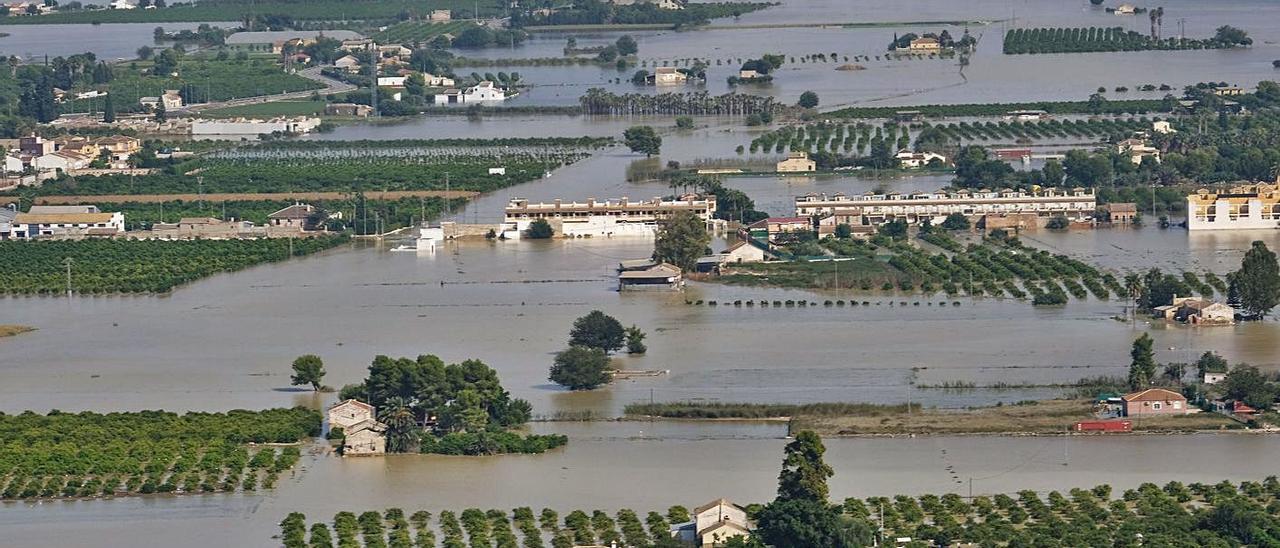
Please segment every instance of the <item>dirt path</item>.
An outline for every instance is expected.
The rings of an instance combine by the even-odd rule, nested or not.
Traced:
[[[195,201],[202,200],[214,202],[231,201],[253,201],[324,200],[347,199],[354,195],[350,192],[295,192],[293,193],[235,193],[120,195],[81,195],[41,196],[36,198],[35,202],[42,205],[119,203],[132,202],[154,203],[176,201]],[[474,191],[430,191],[405,191],[365,192],[366,198],[372,200],[394,200],[402,198],[427,197],[452,198],[472,198],[481,194]]]

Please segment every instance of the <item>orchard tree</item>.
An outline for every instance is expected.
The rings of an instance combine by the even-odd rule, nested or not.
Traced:
[[[648,157],[655,155],[660,153],[662,143],[662,139],[651,126],[634,126],[624,131],[624,143],[632,152],[643,153]]]
[[[567,349],[556,354],[549,372],[549,380],[572,390],[590,390],[606,384],[612,379],[610,361],[602,349],[583,346],[572,346]]]
[[[621,323],[616,319],[598,310],[594,310],[584,316],[580,317],[574,321],[570,334],[569,345],[595,348],[607,353],[620,349],[624,345],[625,332]]]
[[[325,374],[322,360],[319,356],[309,354],[300,356],[293,361],[292,366],[293,374],[291,377],[291,384],[296,386],[310,384],[316,392],[322,388],[321,382]]]
[[[622,56],[635,55],[638,51],[638,45],[635,39],[629,35],[623,35],[614,43],[618,54]]]
[[[711,238],[707,231],[702,218],[690,212],[679,212],[663,222],[656,236],[653,258],[656,261],[669,263],[687,271],[694,270],[698,258],[706,255]]]
[[[1263,241],[1254,241],[1250,250],[1245,253],[1240,269],[1235,274],[1233,279],[1242,307],[1250,318],[1263,319],[1280,301],[1280,269],[1275,252],[1269,250]]]

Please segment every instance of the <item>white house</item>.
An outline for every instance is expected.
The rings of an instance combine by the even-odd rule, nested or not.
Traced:
[[[87,168],[94,158],[88,156],[77,152],[69,151],[60,151],[40,156],[35,159],[34,164],[37,170],[46,171],[60,170],[67,171],[82,169]]]
[[[56,210],[32,208],[37,212],[19,213],[13,217],[11,233],[13,238],[28,239],[44,236],[85,235],[110,235],[124,232],[124,214],[119,212],[106,213],[98,212],[95,206],[77,206],[88,212],[56,212],[61,210]]]
[[[723,254],[726,263],[746,263],[761,262],[765,260],[766,254],[764,250],[745,241],[741,241],[726,249]]]
[[[366,419],[344,429],[344,435],[342,449],[342,456],[364,456],[385,454],[386,450],[386,443],[385,432],[388,426],[373,419]]]
[[[1170,134],[1175,133],[1178,131],[1172,127],[1170,121],[1161,120],[1153,122],[1152,131],[1163,134]]]
[[[128,2],[125,0],[115,0],[109,4],[110,9],[127,10],[136,9],[137,6]]]
[[[488,175],[506,175],[506,167],[492,167],[488,169]]]
[[[455,85],[455,81],[451,78],[444,76],[439,76],[428,73],[422,73],[423,80],[428,87],[451,87]]]
[[[463,92],[464,102],[505,101],[506,95],[504,91],[496,86],[492,81],[482,81],[475,86],[468,88]]]
[[[899,162],[901,167],[905,169],[911,169],[927,167],[932,161],[936,160],[940,163],[945,164],[947,160],[943,155],[930,152],[920,152],[902,151],[896,154],[896,158]]]
[[[4,164],[3,168],[6,173],[16,173],[24,171],[25,166],[21,158],[13,155],[4,155]]]

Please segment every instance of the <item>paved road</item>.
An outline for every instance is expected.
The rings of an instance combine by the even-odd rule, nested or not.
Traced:
[[[355,90],[356,86],[330,78],[321,74],[322,67],[313,67],[297,72],[298,75],[325,85],[324,89],[303,91],[253,97],[193,105],[182,110],[182,112],[194,114],[208,110],[247,105],[273,102],[285,100],[309,98],[313,93],[332,94],[347,92]]]

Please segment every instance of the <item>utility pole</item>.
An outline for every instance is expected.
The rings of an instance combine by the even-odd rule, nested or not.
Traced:
[[[446,217],[451,216],[451,206],[450,187],[449,172],[444,172],[445,180],[445,203]]]
[[[66,268],[66,294],[69,299],[72,295],[72,268],[74,261],[71,257],[66,257],[63,262]]]

